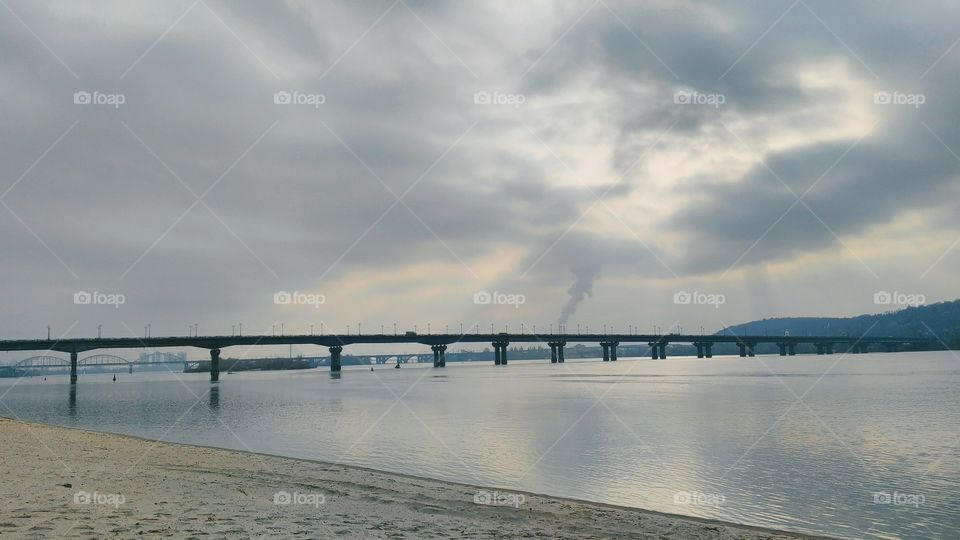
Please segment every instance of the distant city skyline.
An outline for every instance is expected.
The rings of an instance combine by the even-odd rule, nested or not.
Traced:
[[[258,2],[182,1],[145,4],[8,0],[0,11],[5,24],[0,134],[1,338],[78,336],[170,335],[250,333],[329,331],[427,330],[558,325],[582,325],[715,331],[747,321],[778,316],[850,316],[955,299],[960,257],[957,178],[960,167],[958,6],[920,3],[730,2],[721,7],[665,1],[440,3],[422,0],[266,6]]]

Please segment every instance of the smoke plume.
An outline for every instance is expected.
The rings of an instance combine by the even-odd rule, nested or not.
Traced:
[[[559,319],[559,324],[565,324],[571,316],[575,313],[579,303],[589,296],[592,296],[592,292],[594,281],[599,271],[599,266],[577,266],[572,269],[575,278],[573,283],[568,290],[569,297],[562,309]]]

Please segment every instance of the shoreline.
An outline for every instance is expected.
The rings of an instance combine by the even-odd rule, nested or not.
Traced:
[[[0,418],[0,466],[4,480],[1,490],[12,503],[0,508],[0,536],[33,537],[104,537],[229,535],[242,537],[279,536],[380,538],[517,537],[584,538],[702,538],[749,539],[828,538],[719,521],[493,487],[478,486],[321,461],[179,443],[158,442],[139,437]]]

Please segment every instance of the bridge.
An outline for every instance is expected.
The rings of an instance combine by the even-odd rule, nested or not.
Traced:
[[[161,352],[148,355],[142,355],[136,360],[128,360],[118,356],[106,354],[97,354],[76,360],[76,368],[88,367],[93,368],[119,366],[125,367],[132,374],[134,366],[169,364],[183,364],[184,356]],[[39,355],[26,358],[9,367],[11,374],[16,377],[19,373],[37,371],[57,371],[69,368],[73,371],[73,358],[69,359],[47,355]]]
[[[403,334],[280,335],[96,338],[68,338],[56,340],[0,340],[0,351],[59,351],[70,355],[71,384],[77,383],[78,353],[100,349],[118,349],[192,347],[210,350],[210,381],[219,381],[221,348],[233,346],[282,345],[313,345],[328,347],[330,354],[330,370],[338,373],[342,366],[341,356],[344,346],[360,344],[419,344],[431,347],[434,367],[445,367],[447,346],[458,343],[490,343],[494,350],[494,364],[506,366],[508,362],[508,346],[512,343],[540,343],[550,345],[552,363],[564,363],[564,348],[569,343],[597,343],[602,347],[603,361],[616,361],[618,344],[647,344],[651,359],[666,359],[668,344],[689,344],[696,347],[698,358],[712,358],[714,345],[726,343],[737,345],[741,357],[754,356],[757,344],[765,343],[777,346],[780,356],[795,355],[797,346],[803,344],[812,345],[818,354],[832,354],[837,351],[859,354],[874,348],[889,352],[905,349],[916,350],[932,350],[945,348],[939,340],[932,338],[864,336],[765,336],[654,334],[491,333],[457,334],[422,334],[407,332]],[[83,360],[112,361],[110,355],[96,355]],[[41,356],[34,360],[41,366],[57,357]]]

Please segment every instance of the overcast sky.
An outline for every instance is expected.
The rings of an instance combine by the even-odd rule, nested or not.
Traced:
[[[958,202],[960,159],[960,4],[950,2],[850,1],[509,1],[459,2],[404,0],[342,2],[1,0],[0,37],[0,336],[14,338],[71,336],[143,334],[182,335],[196,322],[201,334],[228,333],[242,321],[244,333],[320,331],[380,331],[470,326],[544,329],[562,319],[598,330],[681,326],[690,333],[773,316],[873,314],[899,306],[874,302],[878,291],[923,295],[925,302],[955,299],[960,261]],[[274,301],[280,291],[301,292],[290,305]],[[74,302],[80,291],[102,293],[87,304]],[[120,293],[123,305],[93,305]],[[489,304],[474,300],[481,291],[497,293]]]

